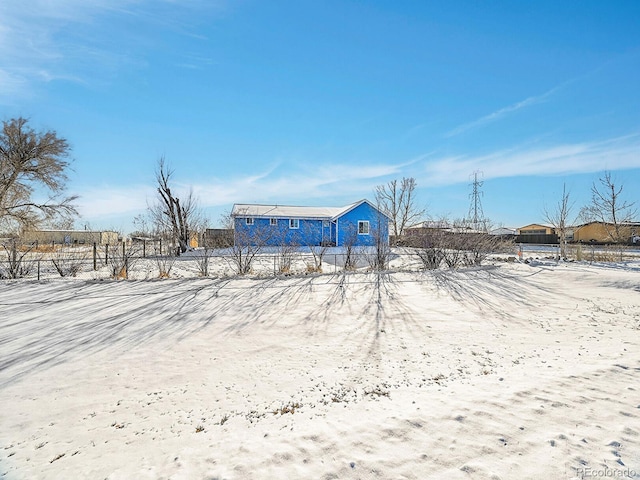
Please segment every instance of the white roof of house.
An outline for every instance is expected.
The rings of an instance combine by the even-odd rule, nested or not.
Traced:
[[[277,205],[243,204],[234,204],[232,211],[232,216],[264,217],[273,218],[309,218],[334,219],[340,216],[368,200],[361,200],[352,204],[341,207],[321,207],[299,206]]]
[[[490,231],[489,234],[494,235],[515,235],[516,233],[516,229],[507,227],[499,227]]]

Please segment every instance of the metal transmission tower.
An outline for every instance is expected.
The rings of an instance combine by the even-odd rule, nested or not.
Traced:
[[[480,189],[484,182],[478,178],[483,176],[481,171],[475,171],[473,174],[472,192],[470,195],[471,201],[468,216],[468,221],[472,224],[474,229],[480,231],[480,230],[484,231],[486,228],[486,219],[485,219],[481,201],[481,197],[483,193]]]

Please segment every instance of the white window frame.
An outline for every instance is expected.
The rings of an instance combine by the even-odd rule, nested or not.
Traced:
[[[246,217],[245,219],[245,223],[247,226],[251,226],[254,225],[254,218],[250,217]]]
[[[359,220],[358,223],[358,235],[370,235],[370,222],[365,220]],[[364,227],[366,224],[366,232],[364,231],[361,232],[361,224]]]
[[[278,223],[276,218],[270,218],[270,226],[277,226],[277,222]]]
[[[291,218],[290,220],[289,218],[289,228],[292,229],[299,229],[299,219],[295,218]]]

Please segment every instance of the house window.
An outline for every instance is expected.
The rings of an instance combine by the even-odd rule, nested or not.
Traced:
[[[369,235],[369,221],[358,221],[358,234],[361,235]]]
[[[246,217],[248,218],[245,218],[246,225],[254,225],[254,218]]]
[[[277,219],[275,218],[270,218],[270,225],[273,226],[277,226]]]
[[[289,228],[292,229],[298,229],[299,227],[299,219],[290,219],[289,224]]]

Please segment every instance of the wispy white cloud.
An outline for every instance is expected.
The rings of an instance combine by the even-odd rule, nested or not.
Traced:
[[[544,102],[566,84],[563,84],[537,96],[532,96],[496,111],[471,122],[463,124],[451,130],[444,135],[448,138],[459,135],[469,130],[481,127],[492,122],[499,120],[516,111]]]
[[[388,177],[400,174],[406,164],[347,165],[324,164],[312,168],[308,167],[292,169],[288,166],[268,171],[264,174],[238,177],[230,180],[212,179],[206,183],[199,183],[194,186],[194,190],[200,198],[203,206],[219,206],[242,202],[260,202],[281,201],[286,198],[288,202],[306,203],[320,199],[335,203],[335,198],[342,196],[370,196],[374,186],[385,181]]]
[[[443,157],[429,161],[425,164],[425,174],[420,185],[447,185],[467,181],[471,172],[481,169],[485,179],[535,175],[539,176],[552,175],[590,173],[606,169],[613,170],[640,168],[640,132],[629,135],[596,142],[568,143],[535,148],[530,145],[497,151],[489,154],[477,156],[460,155]]]
[[[170,31],[183,35],[198,36],[190,24],[180,18],[197,18],[180,15],[195,10],[205,12],[222,4],[223,0],[208,3],[203,0],[189,0],[182,2],[139,0],[55,0],[31,0],[27,2],[16,0],[0,1],[0,56],[2,63],[0,70],[0,103],[6,103],[18,96],[31,94],[35,87],[54,80],[61,80],[82,83],[104,82],[105,78],[121,69],[144,65],[145,51],[155,46],[153,41],[144,42],[134,29],[125,27],[132,17],[159,32]],[[195,65],[189,59],[186,64]],[[126,49],[117,46],[127,45]]]
[[[223,210],[235,203],[255,203],[283,202],[302,205],[334,205],[372,196],[375,186],[401,176],[415,176],[421,187],[443,186],[469,182],[470,173],[478,170],[483,172],[484,179],[530,176],[548,176],[598,172],[606,168],[613,171],[640,167],[640,133],[595,142],[567,143],[534,148],[529,144],[477,156],[464,155],[440,157],[433,153],[422,155],[405,162],[369,165],[363,164],[320,164],[316,166],[292,166],[286,162],[276,163],[257,173],[227,178],[182,178],[173,189],[180,195],[193,188],[201,207]],[[102,185],[87,186],[73,192],[81,195],[79,202],[81,214],[85,220],[107,225],[112,218],[122,222],[130,222],[134,216],[145,211],[148,205],[156,200],[154,184],[115,187]]]
[[[173,190],[179,195],[185,195],[191,188],[197,197],[201,207],[228,207],[235,203],[286,202],[290,203],[305,204],[319,202],[329,205],[336,205],[336,198],[345,197],[350,201],[371,196],[374,186],[385,181],[391,176],[400,174],[407,163],[401,164],[353,165],[343,165],[325,164],[313,169],[306,167],[294,167],[284,164],[275,164],[260,172],[249,175],[238,176],[227,179],[211,178],[205,181],[200,177],[194,179],[182,178],[175,182]],[[82,218],[93,223],[99,220],[101,224],[108,224],[109,219],[124,219],[130,222],[134,216],[145,211],[148,205],[156,201],[156,193],[154,185],[109,186],[100,184],[72,190],[74,194],[80,194],[78,205]]]
[[[122,186],[100,185],[88,185],[79,189],[73,189],[73,193],[79,195],[77,202],[80,215],[86,219],[95,219],[99,218],[106,219],[129,215],[133,218],[134,215],[143,211],[147,208],[148,202],[153,200],[155,193],[154,185],[126,185]]]

